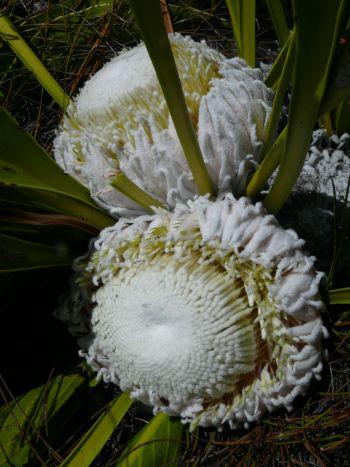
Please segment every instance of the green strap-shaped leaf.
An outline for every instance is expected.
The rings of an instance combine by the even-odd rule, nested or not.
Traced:
[[[330,72],[330,77],[328,81],[326,90],[321,104],[320,113],[322,115],[336,108],[341,102],[350,100],[350,20],[348,19],[346,27],[341,39],[338,44],[337,52]]]
[[[350,304],[350,287],[345,288],[329,290],[328,295],[329,293],[329,303],[332,305],[336,305],[340,304],[341,305],[345,305]]]
[[[64,91],[26,43],[14,27],[9,19],[0,12],[0,37],[8,43],[8,44],[17,56],[23,63],[35,76],[41,84],[52,97],[56,103],[57,103],[64,109],[66,108],[69,102],[69,96]]]
[[[266,0],[267,5],[276,33],[280,46],[284,46],[288,39],[289,35],[289,29],[287,23],[282,0]]]
[[[246,193],[249,198],[254,199],[262,191],[265,186],[271,175],[279,165],[283,154],[284,154],[286,141],[287,127],[285,127],[258,168],[254,174],[247,187]]]
[[[260,160],[263,160],[270,149],[276,137],[280,115],[286,92],[287,87],[290,80],[294,63],[294,30],[291,34],[291,41],[281,75],[278,81],[276,92],[275,94],[271,113],[266,132],[264,144],[261,153]]]
[[[123,393],[115,400],[99,418],[87,433],[82,438],[78,444],[61,465],[61,467],[80,467],[90,465],[95,458],[99,453],[132,404],[132,401],[127,393]]]
[[[241,14],[240,10],[241,6],[241,0],[227,0],[226,2],[228,7],[231,19],[233,31],[234,36],[236,44],[237,52],[240,57],[242,57],[241,31],[241,20],[240,22]]]
[[[27,465],[31,451],[32,439],[34,445],[34,437],[37,437],[42,427],[46,427],[48,422],[62,407],[77,390],[85,384],[86,380],[80,375],[75,374],[71,375],[62,375],[55,377],[52,381],[47,384],[34,389],[13,401],[9,401],[0,408],[0,465]],[[35,463],[30,465],[41,465],[37,458]],[[9,460],[12,464],[6,464]]]
[[[346,0],[334,0],[330,2],[326,0],[293,0],[293,12],[296,19],[295,26],[296,51],[292,93],[289,111],[289,118],[285,153],[282,159],[279,170],[274,183],[264,202],[266,208],[273,213],[278,212],[288,197],[303,166],[315,121],[326,86],[329,72],[338,38],[342,15]]]
[[[350,131],[350,103],[349,101],[345,101],[340,104],[337,109],[336,113],[335,126],[337,134],[341,135],[345,133],[349,133]]]
[[[168,465],[178,465],[178,461],[181,454],[182,446],[181,439],[183,430],[183,426],[180,421],[171,421],[167,415],[160,413],[153,418],[134,438],[125,449],[115,467],[156,467]]]
[[[275,90],[281,75],[287,55],[288,51],[291,41],[292,35],[291,37],[291,33],[288,37],[288,39],[277,57],[273,64],[271,69],[269,73],[265,79],[265,84],[272,89]]]
[[[189,166],[200,194],[213,193],[214,189],[201,153],[198,141],[193,128],[186,104],[180,80],[166,30],[164,24],[159,0],[147,0],[146,4],[143,0],[130,0],[133,12],[154,67],[166,101],[176,130]]]
[[[235,38],[239,56],[245,60],[251,67],[255,67],[255,0],[227,0],[227,3],[230,14]]]
[[[8,235],[0,233],[0,273],[41,269],[64,266],[71,266],[72,262],[79,254],[75,251],[68,250],[63,244],[58,244],[54,246],[48,246],[43,244],[27,241]]]
[[[0,108],[0,184],[17,188],[54,210],[61,213],[76,217],[91,225],[101,229],[114,222],[97,207],[91,198],[87,189],[63,171],[55,162],[36,142],[29,134],[21,130],[16,122],[5,110]]]
[[[122,173],[120,173],[112,180],[111,185],[112,186],[135,202],[149,211],[153,213],[152,207],[164,207],[160,202],[153,198],[147,193],[141,189],[134,183],[129,179]]]

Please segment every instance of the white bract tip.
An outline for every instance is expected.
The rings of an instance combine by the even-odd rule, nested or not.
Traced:
[[[178,416],[195,426],[217,426],[220,430],[227,421],[232,428],[260,419],[264,412],[284,407],[290,410],[296,397],[304,394],[313,377],[319,377],[322,369],[321,339],[325,332],[320,315],[323,305],[319,298],[318,287],[322,275],[313,269],[314,258],[306,256],[302,250],[303,243],[293,231],[282,229],[273,216],[267,215],[261,204],[252,205],[246,198],[236,199],[231,194],[213,202],[204,197],[176,205],[173,213],[158,209],[156,213],[132,219],[122,218],[117,224],[102,231],[90,254],[76,262],[76,277],[71,293],[58,315],[78,338],[83,355],[104,381],[118,384],[133,397],[153,406],[155,410]]]
[[[114,216],[128,216],[144,214],[144,209],[109,185],[113,178],[121,171],[140,188],[157,200],[173,209],[177,203],[193,198],[197,191],[162,92],[144,43],[115,57],[88,81],[69,107],[55,141],[54,150],[56,161],[70,174],[88,187],[93,198]],[[191,118],[209,174],[219,196],[229,191],[239,195],[243,193],[248,175],[255,169],[271,108],[272,92],[263,84],[261,71],[251,68],[239,58],[227,59],[220,53],[208,47],[205,42],[197,43],[190,38],[176,34],[169,36]]]

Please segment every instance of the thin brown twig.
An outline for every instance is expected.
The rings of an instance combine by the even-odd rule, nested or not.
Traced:
[[[173,33],[174,31],[172,23],[170,16],[170,14],[166,0],[160,0],[161,9],[162,11],[164,24],[166,29],[167,33]]]

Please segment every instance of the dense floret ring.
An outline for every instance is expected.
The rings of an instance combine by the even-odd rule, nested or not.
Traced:
[[[303,241],[299,239],[294,231],[282,229],[273,216],[267,215],[261,204],[252,205],[246,198],[235,199],[231,194],[213,202],[204,197],[177,205],[173,213],[158,208],[155,214],[120,220],[112,227],[105,229],[94,243],[91,253],[76,263],[77,272],[72,292],[58,314],[76,336],[88,362],[105,381],[119,384],[122,389],[158,410],[178,417],[194,426],[223,426],[227,421],[232,428],[259,419],[263,413],[281,407],[291,409],[294,399],[305,392],[313,376],[319,377],[321,370],[321,339],[325,332],[320,316],[323,306],[318,295],[318,286],[322,275],[314,270],[314,258],[307,256],[302,250]]]

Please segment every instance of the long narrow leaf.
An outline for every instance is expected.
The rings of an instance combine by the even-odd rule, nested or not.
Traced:
[[[247,196],[252,199],[256,198],[261,191],[262,191],[270,177],[280,163],[283,154],[284,154],[285,149],[287,130],[286,126],[273,145],[268,153],[263,160],[254,174],[247,187]]]
[[[333,305],[340,304],[350,304],[350,287],[346,288],[329,290],[329,303]]]
[[[265,80],[265,84],[269,87],[275,90],[276,87],[281,75],[287,55],[291,40],[291,34],[290,34],[287,41],[280,52],[273,64],[271,69]]]
[[[236,44],[237,52],[240,57],[242,57],[241,31],[241,20],[240,22],[241,14],[240,10],[241,6],[241,0],[226,0],[230,15],[232,24],[233,32]]]
[[[289,29],[287,23],[282,0],[266,0],[269,11],[276,33],[280,46],[284,46],[288,39],[289,33]]]
[[[52,97],[55,102],[59,104],[65,110],[69,102],[69,97],[63,90],[53,77],[37,57],[13,26],[10,20],[0,12],[0,37],[5,40],[17,56],[23,63],[35,76],[41,84]]]
[[[63,245],[58,244],[53,246],[48,246],[44,244],[36,243],[28,241],[8,235],[0,233],[0,273],[5,273],[19,271],[25,271],[37,269],[42,269],[65,266],[71,266],[74,259],[78,256],[78,252],[66,249]]]
[[[90,465],[101,450],[132,404],[132,401],[127,393],[124,393],[118,397],[99,418],[88,432],[82,438],[79,443],[61,465],[61,467],[80,467],[86,465]]]
[[[336,112],[336,119],[335,126],[337,134],[341,135],[341,134],[350,132],[350,101],[346,101],[341,103]]]
[[[141,189],[129,179],[122,173],[120,173],[112,180],[111,185],[126,196],[127,196],[132,200],[152,213],[152,207],[164,207],[160,202],[153,198],[147,193]]]
[[[265,156],[270,149],[275,139],[276,134],[278,127],[279,120],[282,107],[285,97],[287,87],[290,80],[294,63],[294,32],[292,32],[292,36],[290,46],[289,46],[287,55],[280,78],[278,82],[277,89],[274,98],[272,110],[271,114],[266,131],[266,135],[260,158],[260,160],[263,160]]]
[[[101,229],[111,224],[112,220],[97,207],[90,197],[88,190],[62,170],[54,161],[36,142],[29,134],[21,130],[16,122],[4,109],[0,109],[0,128],[1,140],[0,163],[0,184],[17,188],[60,213],[76,217],[91,225]]]
[[[175,127],[180,141],[182,145],[187,161],[200,194],[213,193],[213,186],[203,159],[199,145],[190,118],[186,104],[180,80],[166,30],[164,24],[159,0],[148,0],[146,5],[143,0],[130,0],[131,6],[155,70],[165,98]]]
[[[306,155],[308,146],[321,101],[326,87],[328,76],[338,36],[345,0],[324,1],[314,0],[293,0],[293,11],[296,18],[295,28],[296,52],[293,85],[289,114],[289,119],[286,146],[286,150],[273,186],[265,200],[265,206],[271,213],[277,213],[287,199],[302,168]]]
[[[239,56],[245,60],[250,66],[255,67],[255,0],[227,0],[227,3],[229,10],[233,27],[234,35],[236,40]]]
[[[181,453],[181,438],[183,430],[183,426],[180,421],[170,421],[168,416],[161,413],[154,417],[148,425],[142,429],[139,433],[126,448],[122,455],[120,460],[117,462],[116,467],[156,467],[168,465],[178,465],[178,460]]]
[[[0,445],[3,447],[0,450],[0,464],[5,465],[8,458],[11,462],[11,465],[27,465],[31,451],[31,440],[39,434],[41,427],[47,427],[48,422],[76,392],[86,381],[83,377],[77,374],[71,375],[61,375],[56,377],[49,383],[34,389],[14,401],[9,401],[0,408]]]

